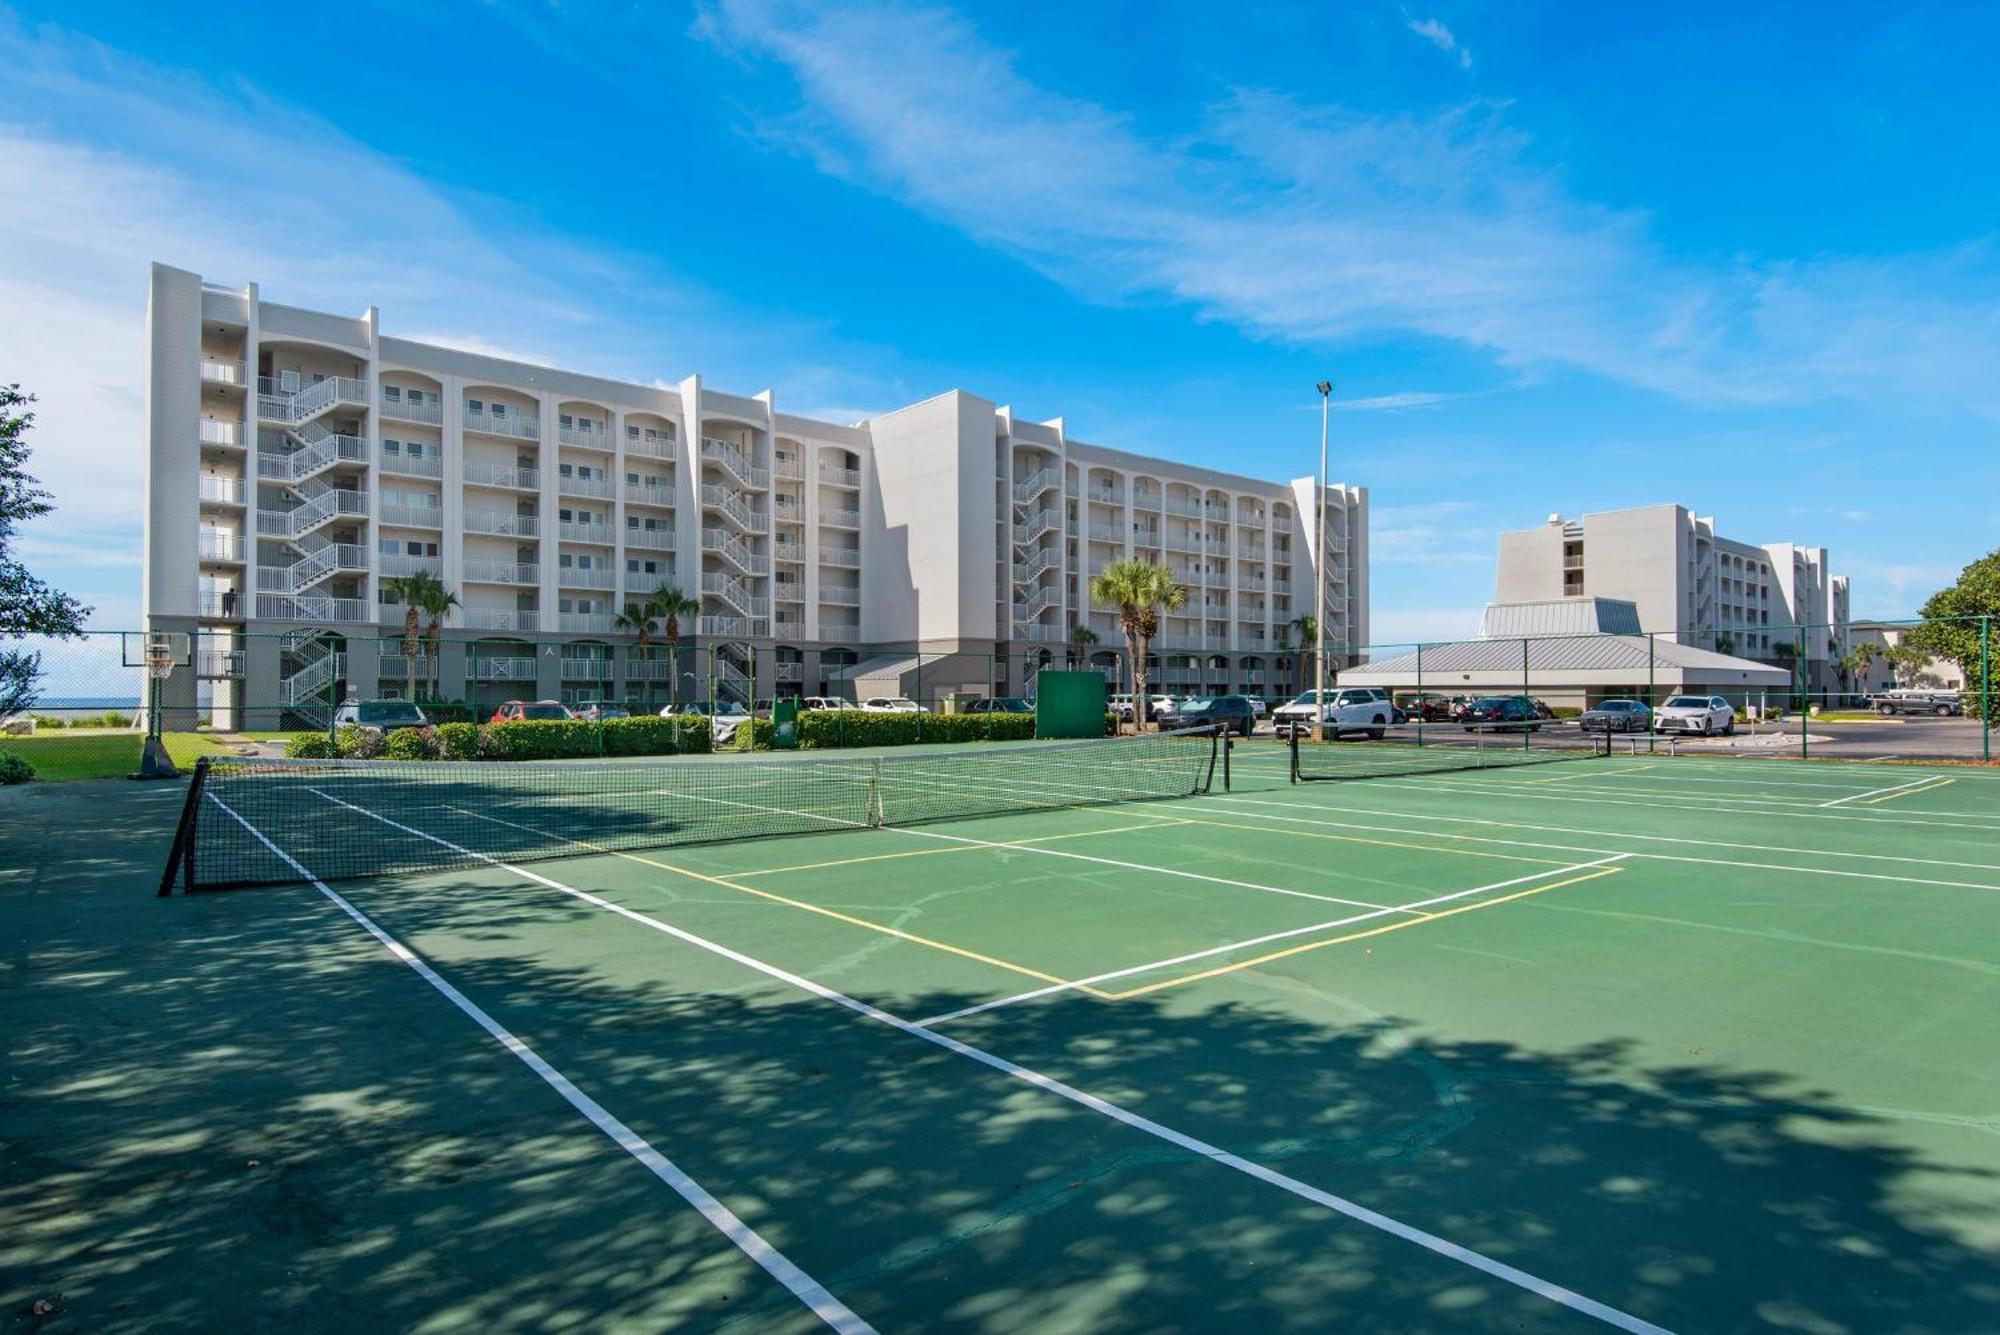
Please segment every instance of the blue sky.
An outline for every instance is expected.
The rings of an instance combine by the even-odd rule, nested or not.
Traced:
[[[0,374],[43,395],[36,464],[63,511],[23,535],[34,567],[97,604],[106,628],[137,620],[144,267],[155,258],[262,287],[268,298],[350,312],[379,302],[387,329],[643,381],[688,375],[844,420],[961,386],[1094,441],[1279,478],[1310,471],[1317,449],[1316,378],[1335,379],[1334,473],[1373,490],[1375,639],[1471,635],[1491,585],[1496,532],[1562,513],[1675,500],[1712,514],[1731,537],[1825,543],[1863,614],[1906,614],[2000,536],[2000,97],[1989,78],[2000,8],[1954,4],[1771,6],[1694,15],[1575,5],[808,6],[721,0],[695,7],[479,4],[268,10],[217,3],[0,7],[0,177],[15,186],[0,222],[0,311]]]

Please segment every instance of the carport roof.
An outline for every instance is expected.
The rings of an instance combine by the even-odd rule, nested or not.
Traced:
[[[1785,669],[1656,637],[1613,635],[1512,638],[1450,642],[1361,664],[1338,674],[1342,685],[1412,685],[1420,674],[1430,680],[1448,673],[1520,680],[1525,645],[1527,676],[1553,685],[1564,680],[1642,679],[1650,675],[1659,680],[1758,686],[1788,685],[1791,674]]]

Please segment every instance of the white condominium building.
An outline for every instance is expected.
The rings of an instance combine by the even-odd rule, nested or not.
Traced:
[[[1367,641],[1367,500],[1364,488],[1329,487],[1326,558],[1314,549],[1312,480],[1269,482],[1088,445],[971,394],[955,391],[849,426],[815,420],[687,378],[674,386],[627,384],[384,335],[375,308],[355,318],[286,306],[158,264],[151,281],[144,604],[148,629],[193,632],[202,706],[243,727],[335,699],[399,694],[407,672],[393,578],[426,571],[456,594],[435,672],[446,696],[482,705],[517,697],[654,701],[716,692],[741,700],[791,693],[852,694],[857,681],[888,692],[1023,691],[1041,665],[1064,662],[1076,626],[1099,637],[1080,658],[1114,668],[1123,648],[1113,611],[1088,605],[1087,581],[1111,561],[1138,557],[1169,567],[1189,592],[1155,643],[1154,681],[1184,690],[1278,689],[1291,675],[1280,662],[1298,618],[1316,613],[1315,571],[1324,571],[1328,644]],[[615,618],[665,584],[701,598],[678,665],[639,648]],[[192,689],[169,707],[196,708]]]
[[[1670,634],[1680,642],[1768,662],[1783,662],[1802,640],[1813,686],[1830,685],[1849,615],[1847,578],[1830,573],[1827,549],[1786,543],[1757,545],[1720,537],[1711,518],[1699,517],[1680,505],[1664,504],[1587,514],[1574,521],[1555,514],[1541,527],[1501,534],[1495,602],[1520,603],[1583,597],[1627,600],[1636,605],[1642,630]]]

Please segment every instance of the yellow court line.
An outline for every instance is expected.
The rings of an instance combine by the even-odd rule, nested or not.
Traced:
[[[1927,794],[1955,782],[1954,778],[1938,777],[1934,781],[1899,790],[1876,797],[1857,801],[1852,805],[1873,805],[1907,795]]]
[[[1067,984],[1071,981],[1029,967],[805,902],[672,864],[573,838],[566,841],[599,853],[621,858],[832,919],[1050,983]],[[465,815],[518,829],[528,828],[505,820],[452,807]],[[1103,998],[1109,995],[1086,985],[1075,989]]]
[[[804,864],[736,871],[728,874],[740,877],[762,876],[830,868],[857,864],[935,855],[939,854],[1002,851],[1014,845],[1033,845],[1061,840],[1163,828],[1156,823],[1113,827],[1099,830],[1075,831],[1055,835],[940,848],[930,848],[872,855]],[[1165,818],[1171,824],[1186,823],[1178,818]]]
[[[1492,907],[1534,895],[1620,872],[1623,868],[1613,866],[1545,885],[1536,886],[1501,896],[1361,931],[1286,948],[1247,960],[1110,994],[1107,999],[1115,1001],[1127,999],[1205,979],[1236,972],[1285,957],[1422,925],[1428,922]]]
[[[1359,836],[1288,830],[1278,831],[1264,825],[1251,825],[1194,817],[1178,817],[1178,823],[1213,826],[1220,828],[1266,833],[1297,834],[1310,838],[1397,848],[1418,851],[1547,865],[1562,865],[1562,860],[1557,858],[1495,853],[1483,850],[1467,849]],[[1456,839],[1472,837],[1440,833],[1439,838]]]

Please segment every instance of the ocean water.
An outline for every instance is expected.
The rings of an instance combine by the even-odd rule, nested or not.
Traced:
[[[137,696],[47,696],[38,700],[29,713],[57,717],[68,721],[79,717],[100,715],[110,710],[130,716],[135,714],[142,704]]]

